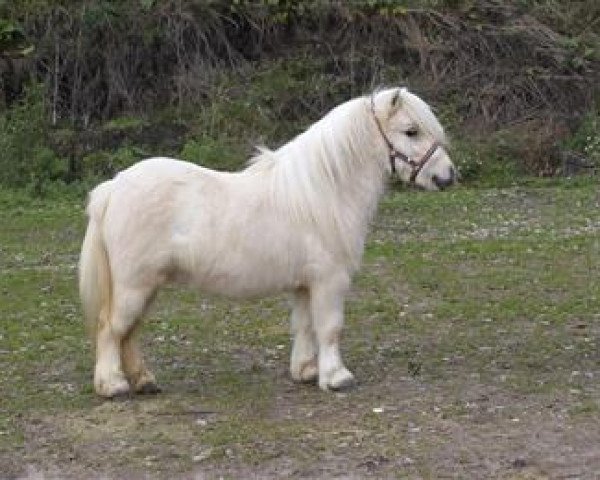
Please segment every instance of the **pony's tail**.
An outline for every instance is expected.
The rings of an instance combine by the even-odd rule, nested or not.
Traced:
[[[95,340],[99,323],[108,321],[111,308],[111,274],[104,241],[102,234],[102,224],[112,188],[112,180],[101,184],[91,192],[87,208],[87,212],[89,220],[82,247],[79,263],[79,292],[88,333],[93,340]]]

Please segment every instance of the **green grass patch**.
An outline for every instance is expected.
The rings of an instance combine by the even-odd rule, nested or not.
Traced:
[[[10,459],[25,455],[33,465],[68,464],[71,457],[91,472],[99,455],[110,455],[112,462],[107,474],[153,471],[160,476],[197,470],[240,476],[245,471],[265,473],[284,464],[311,477],[327,474],[314,466],[352,457],[351,469],[361,475],[400,472],[399,476],[435,476],[443,471],[440,451],[452,444],[452,425],[459,424],[475,438],[507,427],[517,437],[531,427],[553,429],[556,411],[568,425],[596,424],[598,417],[598,347],[600,300],[600,212],[596,185],[549,182],[528,186],[477,190],[461,188],[440,194],[392,190],[383,201],[369,237],[362,268],[349,295],[343,350],[348,366],[355,371],[361,386],[347,394],[324,394],[313,386],[294,385],[288,377],[289,342],[288,307],[286,297],[244,302],[202,296],[188,289],[168,288],[161,293],[144,326],[143,341],[147,358],[165,392],[154,398],[136,398],[120,403],[96,399],[91,386],[92,352],[83,328],[76,290],[76,262],[84,228],[83,201],[71,198],[33,199],[16,192],[0,192],[0,427],[0,459],[8,472],[19,473],[21,467]],[[465,465],[471,465],[472,456],[464,454]],[[468,444],[454,454],[470,451]]]

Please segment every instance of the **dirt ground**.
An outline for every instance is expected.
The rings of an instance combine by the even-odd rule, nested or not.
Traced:
[[[106,403],[94,407],[87,412],[30,419],[26,434],[26,455],[24,459],[2,459],[9,478],[29,479],[124,478],[138,479],[151,478],[209,479],[216,478],[480,478],[597,478],[600,471],[600,430],[597,423],[588,419],[572,423],[568,417],[570,397],[508,395],[502,389],[482,385],[475,381],[460,382],[460,386],[451,381],[443,389],[409,378],[388,378],[381,384],[360,385],[354,392],[323,400],[320,393],[306,392],[299,396],[310,401],[299,400],[296,387],[280,377],[283,393],[277,395],[263,421],[278,430],[283,422],[308,420],[292,436],[253,438],[251,444],[239,448],[234,442],[216,456],[213,447],[202,446],[202,431],[217,423],[230,421],[238,412],[204,410],[181,400],[176,392],[163,394],[160,398]],[[143,451],[135,466],[128,466],[127,451],[136,456]],[[446,409],[464,409],[458,418],[444,414]],[[126,434],[128,430],[137,431],[143,438]],[[191,458],[192,468],[180,470]],[[153,448],[147,446],[153,437],[157,440]],[[244,415],[254,415],[249,409]]]
[[[295,385],[288,376],[289,343],[286,300],[282,298],[242,303],[202,297],[188,291],[170,290],[161,296],[145,328],[144,349],[163,389],[163,393],[104,402],[92,394],[90,348],[83,335],[74,284],[74,264],[82,226],[78,213],[60,223],[67,208],[33,207],[13,219],[14,228],[3,236],[1,304],[4,327],[0,334],[0,479],[188,479],[253,478],[594,479],[600,478],[600,356],[599,352],[600,290],[597,280],[600,269],[600,212],[595,185],[566,189],[559,187],[474,191],[466,189],[442,195],[396,193],[386,198],[367,248],[364,266],[348,300],[343,353],[360,384],[348,393],[324,393],[313,385]],[[49,240],[42,250],[27,250],[25,239],[38,234]],[[31,228],[30,218],[35,218],[40,232]],[[48,223],[38,222],[42,211]]]

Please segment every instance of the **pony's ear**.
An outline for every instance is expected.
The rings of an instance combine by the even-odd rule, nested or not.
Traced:
[[[395,115],[402,106],[403,100],[402,93],[403,95],[403,88],[399,88],[395,89],[389,101],[389,114],[388,112],[389,117]]]
[[[399,108],[401,104],[401,93],[402,93],[401,89],[397,89],[394,93],[391,100],[391,104],[390,105],[392,110]]]

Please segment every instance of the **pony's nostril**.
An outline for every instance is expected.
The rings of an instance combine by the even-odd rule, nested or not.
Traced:
[[[433,183],[437,186],[436,187],[442,190],[450,186],[454,183],[455,179],[454,172],[452,172],[452,174],[445,178],[441,178],[435,174],[432,178]]]

